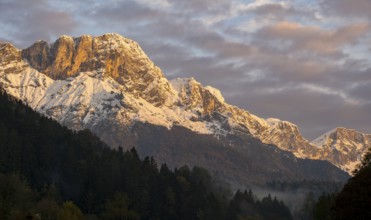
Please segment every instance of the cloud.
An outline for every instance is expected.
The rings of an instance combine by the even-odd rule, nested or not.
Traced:
[[[267,26],[258,31],[259,39],[263,38],[265,40],[273,40],[277,42],[277,46],[280,47],[287,45],[284,49],[289,49],[292,51],[307,51],[322,55],[340,55],[342,47],[348,44],[353,44],[357,43],[359,38],[370,31],[370,25],[366,23],[358,23],[345,26],[332,30],[324,29],[318,26],[305,26],[298,23],[284,21],[271,25]],[[281,41],[281,44],[278,42]]]
[[[161,15],[160,11],[154,8],[142,6],[144,1],[115,1],[109,4],[103,4],[95,10],[88,14],[89,18],[93,19],[96,18],[100,19],[95,21],[98,23],[108,25],[111,23],[128,24],[136,24],[144,21],[147,22],[151,22],[151,18],[156,20]]]
[[[248,16],[249,19],[241,22],[235,26],[235,29],[240,31],[247,32],[251,33],[267,25],[278,22],[287,20],[308,22],[308,20],[313,20],[318,21],[319,19],[318,13],[315,12],[312,8],[308,7],[300,7],[292,2],[288,1],[281,1],[259,0],[254,1],[256,2],[246,3],[236,3],[233,7],[235,14]]]
[[[256,15],[260,17],[269,17],[277,19],[286,19],[290,17],[303,18],[309,18],[316,19],[315,13],[311,10],[307,8],[300,8],[296,7],[290,3],[281,1],[282,2],[262,1],[257,1],[261,3],[253,4],[255,3],[250,4],[247,6],[247,10],[252,12]]]
[[[50,40],[55,37],[72,31],[78,25],[75,21],[72,15],[65,11],[60,11],[51,7],[47,1],[43,0],[28,1],[26,0],[5,0],[0,3],[0,23],[6,27],[8,32],[6,36],[7,38],[11,38],[14,43],[23,47],[28,46],[29,43],[40,39],[46,40]]]
[[[186,1],[180,0],[174,0],[176,1],[172,1],[174,8],[176,7],[180,9],[181,12],[185,9],[190,12],[199,12],[203,11],[205,14],[206,10],[212,10],[212,12],[225,10],[226,8],[221,7],[224,6],[228,6],[230,1],[226,0],[190,0]]]
[[[364,104],[371,104],[370,96],[371,92],[371,77],[369,77],[369,79],[370,80],[357,83],[350,89],[350,95],[351,95],[360,99],[364,100]],[[368,73],[371,74],[371,72]]]
[[[266,93],[267,87],[262,87],[251,85],[254,88],[250,88],[248,93],[238,94],[233,98],[233,103],[246,109],[253,113],[259,112],[259,115],[263,117],[274,117],[295,122],[299,127],[304,136],[309,139],[314,139],[323,133],[335,127],[343,127],[364,129],[370,127],[366,124],[371,121],[371,117],[363,106],[354,105],[344,101],[343,97],[335,93],[330,90],[325,92],[319,91],[316,89],[303,87],[292,83],[282,83],[275,85],[274,93]]]
[[[162,10],[167,9],[171,6],[171,2],[170,2],[167,0],[136,0],[137,3],[143,5],[148,6],[150,8],[154,9],[158,9]]]
[[[328,13],[329,12],[337,16],[342,17],[347,16],[358,17],[371,18],[371,13],[370,15],[371,7],[371,2],[368,0],[350,0],[352,1],[346,0],[322,0],[321,5],[323,8],[324,13]]]

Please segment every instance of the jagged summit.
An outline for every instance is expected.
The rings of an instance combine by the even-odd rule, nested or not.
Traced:
[[[362,133],[357,131],[353,129],[349,129],[341,127],[338,127],[327,132],[316,139],[311,143],[324,149],[326,155],[331,158],[332,161],[340,167],[349,172],[353,171],[356,166],[362,158],[364,154],[371,146],[371,135]],[[332,151],[328,150],[331,149]]]
[[[335,142],[339,140],[345,140],[343,139],[350,140],[348,139],[353,140],[359,143],[365,142],[367,145],[367,139],[363,138],[371,135],[363,133],[355,130],[342,127],[338,127],[333,129],[332,129],[312,141],[311,143],[317,146],[322,146],[328,144],[332,144],[329,142]]]
[[[18,56],[20,51],[19,49],[18,49],[12,44],[8,42],[0,42],[0,48],[1,62],[4,62],[6,57],[13,56]],[[14,57],[14,59],[18,59],[18,57]]]
[[[28,60],[31,66],[54,79],[61,79],[75,75],[80,72],[85,72],[91,70],[97,70],[101,69],[114,78],[120,78],[123,69],[128,67],[135,61],[141,61],[143,65],[154,66],[136,42],[123,37],[118,34],[105,34],[101,36],[93,37],[90,35],[83,35],[79,37],[73,37],[65,35],[61,36],[54,43],[48,43],[44,41],[39,41],[22,51],[22,57]],[[128,70],[135,71],[135,70],[129,68]],[[125,60],[129,64],[124,64]]]
[[[127,145],[127,141],[122,138],[123,134],[129,132],[138,122],[165,127],[169,129],[175,126],[181,126],[199,134],[205,134],[212,135],[218,138],[228,138],[232,136],[238,136],[251,141],[242,142],[235,140],[229,140],[228,145],[233,148],[235,143],[248,145],[257,140],[266,144],[273,144],[285,151],[289,151],[300,158],[321,159],[330,161],[343,169],[352,163],[358,162],[357,158],[346,160],[348,154],[328,145],[320,147],[313,145],[301,135],[297,126],[289,122],[271,118],[266,120],[225,102],[224,98],[219,90],[210,86],[203,86],[193,78],[168,80],[157,66],[152,62],[135,41],[125,38],[118,34],[111,33],[100,36],[83,35],[79,37],[62,36],[52,43],[40,41],[23,50],[19,50],[12,45],[0,44],[1,63],[0,68],[0,86],[13,96],[23,101],[36,110],[43,114],[51,117],[70,128],[78,130],[87,128],[93,131],[110,145],[115,147]],[[354,137],[350,135],[344,137]]]
[[[13,46],[14,47],[10,42],[2,41],[0,39],[0,47],[1,49],[6,46]]]
[[[170,81],[170,82],[178,97],[178,104],[185,107],[185,108],[193,111],[197,111],[203,115],[209,115],[217,111],[221,112],[225,110],[225,106],[224,99],[219,90],[213,88],[209,86],[208,87],[204,87],[192,77],[193,78],[177,78]]]
[[[137,43],[118,34],[103,34],[105,35],[94,37],[88,35],[84,35],[80,37],[72,37],[64,35],[57,39],[54,43],[38,42],[23,50],[22,51],[22,58],[27,60],[32,67],[53,79],[67,79],[68,77],[75,76],[83,72],[96,72],[106,77],[111,77],[120,84],[124,86],[125,91],[138,95],[150,102],[160,106],[166,104],[168,98],[172,93],[169,83],[165,80],[163,74],[160,69],[153,64]],[[155,98],[153,94],[157,94]]]
[[[22,62],[21,51],[15,47],[15,46],[8,42],[0,42],[0,72],[9,73],[18,73],[22,71],[27,64],[27,63]]]
[[[318,146],[318,147],[322,147],[325,143],[329,137],[329,136],[335,132],[337,132],[337,129],[339,128],[334,128],[326,132],[320,136],[315,139],[311,141],[312,144]]]

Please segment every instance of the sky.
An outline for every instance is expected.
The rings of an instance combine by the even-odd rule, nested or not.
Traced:
[[[289,121],[298,125],[304,137],[310,140],[335,127],[351,128],[371,134],[371,0],[180,0],[9,0],[0,0],[0,41],[8,41],[20,48],[26,48],[37,40],[54,41],[61,35],[79,36],[84,34],[99,35],[106,33],[117,33],[137,41],[147,54],[169,79],[180,77],[193,77],[204,85],[209,85],[220,89],[228,103],[241,107],[258,116],[265,118],[273,117]]]

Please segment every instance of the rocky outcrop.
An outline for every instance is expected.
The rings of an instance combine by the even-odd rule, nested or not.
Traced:
[[[19,50],[11,44],[10,43],[0,42],[0,71],[4,72],[5,73],[18,73],[22,72],[27,65],[27,63],[23,62],[22,63],[21,51]]]
[[[320,159],[320,155],[321,153],[319,148],[313,145],[307,140],[303,137],[299,130],[297,126],[289,122],[273,118],[268,118],[266,127],[260,135],[260,138],[264,143],[277,145],[280,149],[292,152],[298,157],[301,158]]]
[[[312,144],[324,150],[320,158],[325,158],[330,161],[334,164],[340,167],[350,173],[354,170],[361,160],[363,156],[371,147],[371,135],[359,132],[352,129],[348,129],[339,127],[328,132],[313,141]]]
[[[52,44],[41,41],[37,42],[28,48],[22,51],[22,57],[27,60],[32,67],[45,74],[53,79],[65,79],[83,72],[101,72],[106,76],[114,79],[119,83],[124,86],[125,92],[129,92],[147,100],[157,106],[162,106],[169,103],[169,98],[172,97],[172,91],[168,82],[164,78],[163,74],[160,69],[153,64],[145,54],[136,42],[125,38],[117,34],[107,34],[97,37],[86,35],[76,38],[65,36],[60,37],[57,41]]]
[[[360,162],[363,156],[371,146],[371,135],[361,133],[351,129],[341,128],[337,128],[330,131],[311,142],[304,138],[300,132],[297,126],[289,122],[270,118],[266,120],[267,124],[262,123],[258,134],[254,133],[255,137],[260,139],[264,143],[269,144],[273,144],[283,150],[292,152],[296,156],[299,158],[309,159],[326,160],[337,166],[347,172],[351,174],[352,172]]]
[[[188,78],[182,79],[178,78],[173,80],[170,82],[173,87],[176,91],[178,96],[178,105],[184,106],[185,109],[190,110],[198,110],[200,115],[205,116],[210,115],[217,111],[222,112],[226,110],[224,100],[221,100],[212,92],[219,91],[211,87],[207,88],[203,86],[193,78]]]
[[[20,51],[15,47],[12,44],[4,42],[0,42],[0,61],[2,65],[6,65],[12,62],[17,61],[17,62],[21,61]]]

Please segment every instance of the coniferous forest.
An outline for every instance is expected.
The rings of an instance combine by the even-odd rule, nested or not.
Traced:
[[[268,196],[259,201],[250,191],[238,192],[233,195],[228,188],[214,179],[205,169],[198,167],[190,168],[186,166],[171,171],[165,164],[160,165],[152,158],[140,159],[134,147],[125,153],[120,147],[117,151],[110,149],[95,136],[87,130],[76,132],[71,131],[48,118],[41,116],[30,108],[11,98],[1,91],[0,99],[0,219],[184,219],[273,219],[291,219],[291,214],[288,208],[279,199]]]

